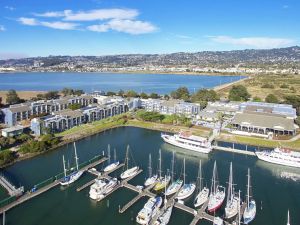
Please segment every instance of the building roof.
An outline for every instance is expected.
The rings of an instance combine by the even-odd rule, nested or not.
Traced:
[[[16,131],[23,130],[24,127],[19,125],[17,125],[15,126],[3,129],[2,128],[2,132],[7,132],[7,133]]]
[[[173,107],[177,104],[178,104],[182,102],[182,100],[173,99],[171,100],[167,100],[162,102],[161,105],[167,107]]]
[[[29,111],[31,110],[29,106],[27,105],[22,105],[18,106],[14,106],[6,109],[9,110],[13,113],[21,112],[25,111]]]
[[[59,115],[73,118],[80,117],[84,115],[80,110],[73,110],[75,111],[68,109],[60,111],[54,113],[55,115]]]
[[[291,131],[296,129],[293,119],[289,119],[282,116],[274,115],[270,114],[248,113],[237,113],[234,118],[232,122],[232,124],[236,124],[253,127],[251,126],[257,127],[274,129],[279,130],[287,130]]]

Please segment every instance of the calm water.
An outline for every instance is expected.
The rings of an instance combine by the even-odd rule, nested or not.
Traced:
[[[192,91],[203,88],[211,88],[223,84],[235,81],[244,77],[242,76],[206,76],[184,75],[160,74],[122,74],[100,73],[4,73],[0,75],[0,90],[7,90],[11,89],[22,90],[38,90],[42,91],[53,90],[60,90],[65,87],[76,88],[89,92],[97,90],[110,91],[119,91],[120,89],[127,90],[132,89],[138,92],[145,92],[149,93],[154,92],[162,94],[169,93],[181,86],[187,86]]]
[[[126,127],[107,131],[79,141],[77,143],[78,154],[81,162],[101,153],[110,142],[112,148],[116,148],[118,157],[123,160],[125,153],[126,145],[129,144],[134,158],[131,163],[139,164],[145,171],[130,182],[134,184],[142,184],[145,179],[147,168],[148,155],[150,152],[156,169],[158,149],[162,149],[164,171],[170,167],[172,151],[176,151],[176,171],[178,176],[182,169],[182,159],[186,157],[186,166],[187,180],[192,181],[196,180],[199,159],[202,159],[205,181],[209,186],[212,173],[213,161],[217,161],[220,183],[226,186],[229,170],[229,163],[233,161],[234,173],[234,179],[237,189],[241,189],[243,197],[245,193],[247,167],[251,167],[253,190],[257,205],[257,216],[252,225],[279,225],[286,224],[286,215],[289,207],[291,216],[291,224],[300,224],[299,212],[300,208],[300,183],[287,179],[281,178],[280,174],[284,171],[300,174],[300,171],[270,165],[262,162],[253,157],[216,151],[208,155],[185,155],[183,150],[169,145],[162,142],[159,132],[136,128]],[[76,188],[93,178],[90,174],[85,174],[80,180],[68,188],[57,187],[7,212],[7,225],[36,225],[40,224],[47,225],[59,224],[70,225],[126,225],[135,224],[135,217],[147,199],[142,199],[124,214],[118,214],[118,206],[125,204],[137,194],[123,188],[118,190],[102,202],[96,203],[90,200],[88,196],[88,188],[80,192],[76,192]],[[29,188],[38,182],[62,171],[62,155],[69,159],[73,159],[73,150],[71,144],[60,149],[35,158],[20,162],[6,169],[11,178]],[[174,209],[169,225],[185,225],[191,222],[192,216],[180,210]],[[186,205],[191,205],[193,198],[186,201]],[[208,222],[202,221],[198,224],[208,225]],[[115,175],[117,175],[122,171],[118,171]]]

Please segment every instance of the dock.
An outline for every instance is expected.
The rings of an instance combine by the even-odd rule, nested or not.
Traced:
[[[4,188],[5,188],[9,195],[12,196],[18,196],[22,195],[24,191],[24,187],[16,188],[12,183],[7,180],[5,176],[1,175],[0,176],[0,185]]]
[[[14,201],[1,208],[0,209],[0,214],[13,208],[35,197],[55,187],[60,184],[61,179],[58,179],[43,187],[39,189],[38,189],[34,192],[28,192],[20,197]],[[107,159],[108,158],[104,157],[100,159],[88,165],[87,165],[80,169],[80,171],[86,171],[106,161]]]
[[[235,153],[248,155],[255,156],[255,152],[251,151],[249,151],[238,149],[233,148],[229,147],[223,147],[215,145],[214,145],[212,147],[214,150],[218,150],[223,151]]]

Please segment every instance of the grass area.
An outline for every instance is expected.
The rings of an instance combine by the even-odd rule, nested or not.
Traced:
[[[266,96],[270,94],[274,94],[279,100],[283,100],[285,95],[300,95],[300,82],[299,75],[257,75],[245,80],[238,83],[245,86],[252,97],[258,97],[264,100]],[[227,97],[232,86],[227,86],[226,88],[218,90],[218,93],[223,97]],[[266,84],[272,87],[270,88],[261,88]]]
[[[231,135],[223,134],[218,138],[218,140],[227,141],[244,144],[257,146],[268,147],[272,148],[280,146],[287,148],[296,150],[300,151],[300,139],[299,139],[295,141],[288,141],[286,140],[282,141],[272,140],[262,139],[264,138],[248,137],[235,135]]]

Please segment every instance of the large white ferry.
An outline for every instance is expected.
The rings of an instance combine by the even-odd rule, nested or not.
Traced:
[[[212,150],[211,143],[207,140],[209,139],[202,137],[189,134],[191,133],[184,132],[180,132],[180,133],[172,135],[165,134],[161,134],[161,136],[165,142],[175,146],[179,147],[193,151],[203,153],[208,153]]]
[[[279,148],[278,147],[271,151],[257,151],[255,152],[258,158],[264,161],[269,162],[274,164],[278,164],[286,166],[295,167],[300,168],[300,153],[292,151],[287,149]]]

